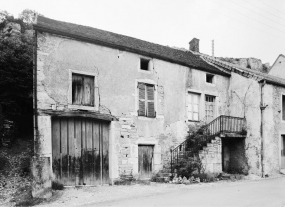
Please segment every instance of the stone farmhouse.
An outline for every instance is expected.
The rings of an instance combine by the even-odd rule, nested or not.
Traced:
[[[261,175],[278,173],[285,168],[284,156],[285,114],[285,81],[284,77],[285,63],[284,56],[279,56],[272,68],[266,72],[251,68],[251,69],[216,58],[199,53],[199,40],[194,38],[189,44],[189,50],[177,49],[148,42],[134,38],[85,26],[53,20],[39,15],[34,25],[35,35],[34,62],[35,157],[33,163],[33,172],[35,176],[34,196],[42,196],[50,187],[51,181],[58,181],[67,186],[111,184],[122,175],[131,175],[140,179],[150,178],[152,174],[161,170],[168,170],[182,157],[188,156],[192,149],[185,139],[191,126],[202,121],[206,123],[208,134],[204,136],[205,145],[198,151],[206,172],[236,171]]]

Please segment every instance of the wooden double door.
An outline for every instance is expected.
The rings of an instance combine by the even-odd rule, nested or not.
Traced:
[[[94,185],[109,184],[109,122],[100,121],[87,118],[77,118],[61,117],[59,118],[52,118],[52,168],[55,176],[55,180],[66,186],[85,185]]]

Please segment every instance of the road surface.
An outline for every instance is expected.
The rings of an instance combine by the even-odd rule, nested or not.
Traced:
[[[219,185],[208,186],[200,188],[179,188],[175,191],[161,194],[156,194],[134,198],[117,200],[98,203],[89,203],[83,207],[100,206],[171,206],[208,207],[233,207],[285,207],[285,177],[280,178],[272,178],[255,181],[250,181],[226,183]]]

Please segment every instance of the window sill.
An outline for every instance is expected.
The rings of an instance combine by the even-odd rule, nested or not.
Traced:
[[[75,105],[68,105],[68,108],[72,109],[87,110],[92,111],[96,111],[96,110],[95,106],[89,106]]]
[[[217,85],[215,83],[211,83],[205,82],[206,85],[214,87]]]
[[[188,124],[190,122],[200,122],[200,120],[188,120]]]
[[[148,117],[142,116],[138,116],[137,115],[138,119],[143,120],[152,120],[157,118],[155,117]]]
[[[152,70],[147,70],[139,69],[139,73],[140,72],[148,74],[151,74],[152,72]]]

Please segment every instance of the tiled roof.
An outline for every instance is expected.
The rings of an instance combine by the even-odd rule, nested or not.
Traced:
[[[216,68],[200,58],[199,55],[196,55],[188,51],[184,51],[166,46],[164,46],[134,38],[98,29],[90,27],[69,23],[55,20],[40,16],[38,16],[37,21],[34,25],[34,29],[36,30],[65,36],[105,46],[135,53],[158,59],[165,60],[170,62],[175,63],[189,67],[199,69],[205,71],[223,75],[229,76],[229,73],[224,72]]]
[[[210,64],[212,64],[216,66],[218,66],[218,68],[226,69],[226,70],[238,73],[242,75],[256,78],[258,80],[265,80],[269,83],[276,85],[279,85],[285,87],[285,79],[274,76],[255,70],[238,66],[221,60],[217,58],[202,54],[200,54],[201,57]]]

